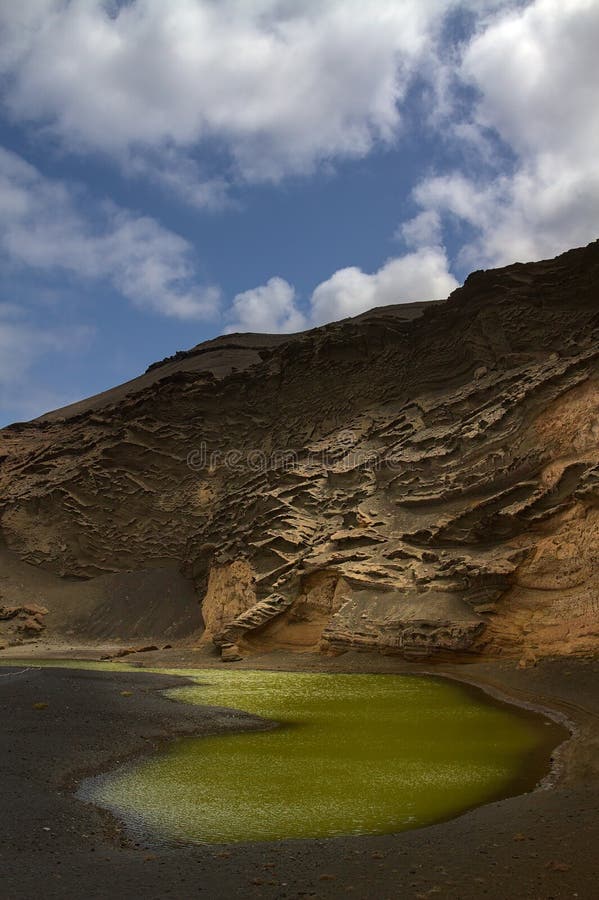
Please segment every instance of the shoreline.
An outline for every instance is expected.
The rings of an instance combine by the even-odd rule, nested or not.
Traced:
[[[484,702],[501,707],[508,707],[511,714],[544,719],[543,724],[557,726],[563,731],[557,743],[546,737],[534,752],[535,760],[529,758],[512,777],[509,784],[497,793],[460,811],[437,818],[434,822],[416,826],[412,829],[364,832],[362,836],[398,835],[404,830],[415,830],[451,821],[482,806],[553,786],[558,774],[558,754],[561,747],[572,738],[574,726],[568,727],[563,716],[547,709],[524,703],[512,702],[498,692],[488,690],[471,681],[465,681],[453,676],[423,671],[406,673],[393,673],[391,677],[420,677],[430,680],[447,680],[460,686],[478,702],[484,697]],[[157,847],[182,844],[215,846],[223,842],[209,840],[201,841],[164,835],[145,822],[141,815],[123,810],[109,804],[104,805],[93,800],[92,784],[82,784],[75,793],[76,799],[97,805],[118,822],[123,823],[131,834],[141,838],[148,846]],[[172,734],[159,747],[141,755],[134,754],[119,765],[119,771],[133,768],[167,749],[170,742],[188,737],[193,738],[206,735],[182,735]],[[282,725],[277,718],[263,718],[240,707],[234,707],[251,716],[257,716],[264,724],[263,730],[275,730]],[[81,781],[89,782],[111,778],[117,772],[110,768],[88,774]],[[264,842],[258,838],[235,843],[256,844]],[[250,730],[241,722],[238,734]],[[319,838],[325,840],[347,836],[345,834]],[[197,669],[196,676],[211,670]],[[299,838],[287,837],[279,840],[291,841]],[[281,671],[269,669],[253,670],[266,672]],[[365,674],[356,671],[346,674],[357,675]],[[543,773],[539,778],[539,768],[542,764]],[[300,840],[317,840],[312,836]],[[165,674],[152,670],[152,674]],[[169,698],[177,702],[176,695]],[[184,682],[189,677],[185,671]]]
[[[182,868],[201,869],[206,897],[224,897],[236,891],[248,897],[345,896],[346,888],[354,897],[395,896],[400,883],[405,897],[418,897],[431,879],[420,872],[418,859],[434,857],[448,874],[441,886],[443,895],[456,898],[507,897],[505,883],[488,880],[498,862],[488,848],[480,860],[461,859],[466,846],[488,834],[495,856],[522,858],[512,851],[524,841],[534,841],[550,822],[552,855],[536,873],[537,887],[531,885],[535,864],[529,864],[511,887],[514,897],[595,896],[592,842],[599,838],[599,768],[597,763],[599,742],[598,662],[568,658],[541,662],[534,669],[518,670],[514,661],[424,665],[386,659],[293,657],[281,653],[245,659],[239,668],[296,671],[374,671],[448,678],[482,691],[495,700],[547,716],[563,725],[565,718],[572,733],[556,747],[551,772],[532,791],[482,805],[446,821],[397,834],[225,845],[188,844],[159,847],[138,836],[136,841],[126,841],[115,817],[105,834],[108,813],[61,792],[57,770],[52,771],[41,806],[78,806],[76,820],[83,817],[82,835],[89,834],[91,819],[102,834],[93,853],[103,852],[124,879],[120,897],[136,897],[132,879],[142,880],[146,897],[169,896],[163,876],[187,882]],[[49,673],[59,695],[76,690],[72,685],[94,685],[98,713],[63,736],[62,745],[71,748],[73,736],[88,740],[97,754],[98,727],[114,727],[113,715],[117,706],[122,726],[118,740],[131,748],[128,759],[140,758],[174,738],[273,725],[255,716],[221,708],[175,703],[158,692],[185,684],[185,674],[170,676],[144,672],[149,667],[227,669],[231,666],[208,663],[204,652],[176,650],[144,654],[143,665],[133,656],[118,661],[128,668],[121,672],[52,667],[33,671]],[[62,836],[49,858],[38,844],[35,849],[35,869],[55,863],[47,897],[79,897],[83,891],[93,897],[110,897],[111,878],[102,879],[90,865],[86,840]],[[23,724],[35,727],[42,715],[24,704],[36,694],[35,677],[22,676],[22,687],[7,692],[19,679],[0,677],[0,698],[22,707]],[[104,747],[101,767],[93,766],[91,774],[108,773],[126,760],[126,745],[116,754]],[[37,769],[44,751],[25,726],[22,750]],[[9,872],[10,899],[32,896],[27,877]],[[250,878],[247,871],[262,867],[272,857],[281,871],[276,885],[262,873]],[[350,885],[346,873],[364,853],[380,861],[358,869]],[[62,762],[71,770],[71,782],[82,778],[75,751],[69,749],[70,758]],[[0,836],[0,866],[3,871],[10,859],[4,848],[12,840]],[[160,884],[147,883],[149,863],[161,873]],[[575,845],[571,842],[574,820],[586,824]],[[128,704],[119,693],[132,686],[137,705]],[[398,860],[413,859],[413,866],[404,872]],[[566,852],[578,862],[552,857]],[[58,736],[45,734],[44,739],[50,746]],[[509,829],[516,835],[503,847]],[[35,666],[35,657],[29,654],[26,665]],[[51,893],[52,877],[56,879],[57,894]],[[3,809],[11,799],[2,797]]]
[[[579,729],[575,716],[556,705],[552,698],[526,699],[503,684],[494,684],[480,677],[466,677],[470,666],[476,667],[478,662],[460,663],[434,662],[430,669],[425,662],[411,662],[398,657],[384,657],[366,653],[347,654],[353,657],[350,664],[343,666],[342,656],[334,658],[337,664],[332,668],[328,657],[318,653],[297,653],[277,651],[273,654],[257,654],[243,658],[244,665],[225,663],[213,654],[206,655],[205,648],[183,649],[184,656],[177,661],[168,659],[171,653],[180,653],[182,648],[132,653],[123,657],[115,656],[108,659],[98,654],[106,651],[104,646],[97,648],[87,646],[70,648],[67,655],[43,656],[32,653],[27,657],[14,656],[16,662],[28,662],[35,669],[35,659],[74,663],[118,664],[128,668],[123,671],[147,670],[153,674],[165,674],[153,670],[160,668],[173,672],[178,669],[182,670],[180,678],[185,679],[187,670],[196,669],[231,671],[231,667],[259,671],[311,672],[338,674],[379,674],[414,675],[433,678],[442,678],[476,689],[497,702],[547,717],[569,732],[556,747],[551,759],[550,771],[541,779],[535,789],[554,786],[559,780],[561,773],[560,759],[564,746],[577,738]],[[386,666],[381,673],[380,659],[392,660],[396,665]],[[6,651],[0,654],[0,670],[5,664]],[[301,666],[302,659],[309,659],[310,667]],[[277,660],[271,662],[271,657],[284,657],[282,664]],[[490,663],[498,663],[498,659],[490,659]],[[155,662],[157,656],[165,662]],[[557,657],[564,661],[571,657]],[[198,658],[188,655],[198,653]],[[181,735],[173,734],[173,740]],[[599,780],[599,765],[596,774]],[[34,651],[36,645],[29,645]]]
[[[549,705],[527,701],[497,686],[493,686],[479,680],[468,678],[459,670],[449,672],[438,668],[429,670],[416,663],[402,661],[402,671],[381,673],[383,674],[406,675],[447,680],[473,690],[502,705],[550,719],[555,724],[564,729],[563,739],[554,747],[549,760],[548,769],[535,784],[531,791],[550,789],[556,786],[562,774],[562,759],[564,747],[577,736],[577,724],[571,717]],[[200,737],[209,734],[223,734],[221,730],[209,732],[203,730],[201,734],[181,734],[174,731],[149,752],[133,751],[127,758],[120,761],[118,768],[134,764],[163,751],[171,742],[184,737]],[[66,785],[80,802],[91,803],[77,786],[79,781],[110,776],[115,768],[109,765],[78,773],[78,781],[71,778]],[[161,676],[167,673],[154,671],[154,666],[133,666],[127,657],[110,660],[81,659],[75,655],[70,659],[62,661],[90,663],[97,662],[99,668],[88,671],[100,671],[103,663],[114,662],[135,671],[147,669],[149,674]],[[520,775],[515,775],[513,789],[493,800],[488,800],[469,808],[454,816],[438,820],[435,824],[440,824],[451,820],[489,803],[501,801],[528,791],[519,790],[518,786],[522,780]],[[145,833],[142,825],[134,829],[151,846],[157,841],[159,845],[171,843],[171,839],[159,837],[148,827]],[[109,816],[119,822],[127,824],[126,816],[111,808],[98,806]],[[362,670],[352,666],[346,671],[334,674],[369,674],[368,655],[360,654],[365,657],[366,666]],[[276,720],[264,719],[248,712],[248,717],[261,719],[265,730],[276,728],[279,724]],[[270,668],[260,666],[252,671],[287,671],[292,673],[300,670],[293,668]],[[204,668],[231,671],[230,667],[222,663]],[[238,731],[254,730],[251,725],[241,726]],[[184,684],[188,679],[187,673],[179,676]],[[0,657],[0,677],[3,663]],[[172,843],[180,843],[173,838]],[[186,665],[183,671],[189,671]],[[318,668],[310,671],[319,672]]]

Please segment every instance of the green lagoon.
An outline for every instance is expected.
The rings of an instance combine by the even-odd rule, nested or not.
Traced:
[[[167,839],[219,843],[395,832],[447,819],[486,802],[532,789],[548,768],[551,751],[564,737],[564,729],[543,717],[492,701],[482,693],[442,679],[415,676],[302,674],[258,671],[185,670],[198,684],[172,690],[168,694],[179,701],[239,708],[280,723],[275,730],[176,740],[159,753],[110,774],[87,780],[79,796],[114,811],[130,825]]]

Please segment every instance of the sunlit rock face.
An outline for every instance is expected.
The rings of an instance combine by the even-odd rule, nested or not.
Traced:
[[[139,379],[90,400],[0,432],[0,515],[5,557],[78,581],[82,595],[97,579],[118,573],[157,570],[191,586],[204,613],[205,638],[225,648],[230,657],[268,647],[377,650],[407,655],[583,652],[599,645],[599,278],[599,242],[552,260],[475,273],[443,303],[396,305],[294,336],[228,335],[155,366]]]

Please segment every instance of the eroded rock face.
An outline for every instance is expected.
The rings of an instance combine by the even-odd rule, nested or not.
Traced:
[[[208,638],[235,657],[259,647],[322,648],[336,652],[350,647],[419,656],[435,653],[535,654],[586,651],[599,646],[598,583],[599,525],[599,243],[552,260],[474,274],[445,303],[399,305],[291,337],[227,336],[169,360],[128,385],[36,421],[0,431],[0,506],[2,538],[10,552],[29,564],[64,576],[94,580],[112,573],[171,570],[195,584]]]
[[[205,629],[203,640],[213,639],[222,633],[224,629],[257,603],[254,572],[246,559],[240,558],[231,563],[212,566],[209,574],[206,592],[203,598],[202,609]]]

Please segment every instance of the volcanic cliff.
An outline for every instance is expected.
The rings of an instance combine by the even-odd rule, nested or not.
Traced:
[[[34,638],[44,626],[46,635],[84,639],[213,641],[229,659],[262,647],[378,650],[413,656],[436,654],[515,654],[521,656],[592,651],[599,641],[599,241],[550,260],[473,273],[444,303],[398,304],[296,335],[227,335],[151,366],[142,377],[91,399],[0,431],[0,639]]]

